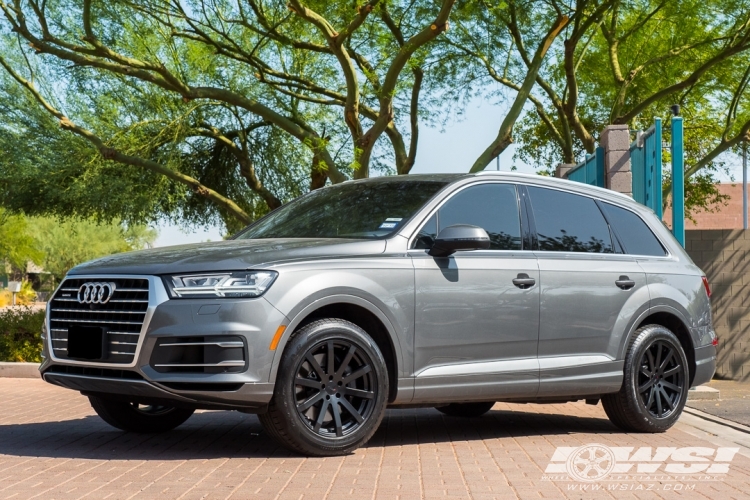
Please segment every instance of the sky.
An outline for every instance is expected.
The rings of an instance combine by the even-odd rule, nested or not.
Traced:
[[[474,100],[467,106],[462,117],[442,129],[421,125],[417,161],[411,173],[463,173],[469,170],[474,161],[493,139],[496,135],[503,117],[505,107],[501,105],[493,105],[481,100]],[[154,246],[164,246],[222,240],[221,228],[185,229],[166,223],[157,226],[159,234]],[[740,158],[729,156],[726,160],[730,168],[730,175],[721,174],[717,176],[721,182],[741,182],[742,178]],[[500,155],[499,169],[509,171],[513,163],[512,158],[516,147],[512,145]],[[515,162],[519,172],[534,173],[533,167]],[[489,168],[494,169],[497,165],[493,163]]]

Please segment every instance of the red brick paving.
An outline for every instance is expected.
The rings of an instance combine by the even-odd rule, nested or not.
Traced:
[[[660,435],[626,434],[617,431],[606,418],[601,407],[574,403],[559,405],[523,405],[497,404],[491,413],[479,419],[465,420],[446,417],[432,409],[390,410],[381,427],[368,446],[346,457],[304,458],[285,451],[264,434],[256,417],[235,412],[200,412],[175,431],[157,435],[126,434],[109,427],[94,414],[84,396],[31,379],[0,379],[0,499],[186,499],[385,499],[450,498],[496,499],[515,498],[701,498],[705,499],[750,498],[750,459],[737,454],[724,481],[694,483],[694,490],[681,492],[663,491],[665,482],[641,483],[622,483],[629,491],[578,491],[581,483],[542,481],[544,471],[556,447],[599,443],[611,446],[715,446],[676,429]]]

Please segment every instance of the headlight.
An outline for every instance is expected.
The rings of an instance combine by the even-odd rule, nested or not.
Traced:
[[[219,297],[234,298],[249,298],[261,296],[271,285],[279,273],[272,271],[243,271],[228,273],[211,273],[168,276],[165,280],[172,298],[215,298]]]

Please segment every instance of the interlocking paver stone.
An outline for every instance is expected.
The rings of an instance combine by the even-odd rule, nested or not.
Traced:
[[[576,447],[595,442],[614,447],[716,446],[675,428],[660,435],[624,434],[610,424],[601,407],[575,403],[552,405],[517,405],[498,403],[490,413],[480,419],[464,420],[447,417],[432,409],[390,410],[369,445],[346,457],[316,458],[299,457],[277,446],[262,430],[256,416],[233,412],[199,411],[182,427],[168,433],[153,435],[126,434],[109,427],[95,415],[84,396],[32,379],[0,379],[0,499],[183,499],[375,499],[462,498],[483,499],[530,498],[698,498],[714,500],[750,498],[750,459],[737,454],[731,464],[730,472],[719,481],[635,481],[587,483],[543,480],[544,471],[558,446]]]

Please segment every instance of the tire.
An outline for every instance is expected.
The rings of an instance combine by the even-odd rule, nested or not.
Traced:
[[[454,417],[462,417],[467,418],[480,417],[489,411],[494,406],[495,402],[472,402],[470,403],[452,403],[446,406],[436,407],[437,410],[446,415]]]
[[[625,360],[623,384],[619,392],[605,395],[602,399],[604,410],[613,424],[625,431],[655,433],[664,432],[673,426],[681,414],[687,399],[689,384],[689,370],[686,355],[677,337],[668,329],[659,325],[647,325],[637,330],[627,352]]]
[[[143,405],[89,396],[90,405],[102,419],[113,427],[126,431],[140,433],[158,433],[174,429],[183,423],[194,413],[194,409],[186,409],[163,406],[150,405]]]
[[[378,428],[385,412],[389,385],[385,361],[377,345],[361,328],[347,321],[336,319],[322,319],[303,326],[292,338],[282,354],[273,396],[266,413],[258,416],[266,432],[288,449],[307,456],[331,456],[349,453],[366,443]]]

